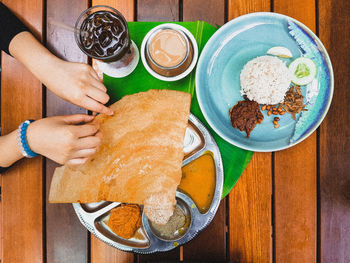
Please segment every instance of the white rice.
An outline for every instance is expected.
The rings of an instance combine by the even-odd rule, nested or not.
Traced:
[[[289,88],[291,81],[291,76],[289,71],[285,64],[278,58],[271,56],[261,56],[249,61],[243,68],[240,75],[241,89],[241,94],[247,96],[249,100],[253,100],[261,104],[269,104],[267,105],[277,104],[283,102],[285,95]]]

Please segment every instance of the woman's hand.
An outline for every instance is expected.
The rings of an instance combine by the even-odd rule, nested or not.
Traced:
[[[101,135],[99,131],[99,127],[97,123],[93,122],[94,116],[79,114],[74,115],[50,117],[33,122],[28,127],[27,134],[27,138],[29,146],[33,151],[49,158],[60,164],[77,165],[85,163],[89,157],[95,154],[101,141]]]
[[[103,113],[107,115],[112,115],[113,111],[104,105],[109,101],[109,97],[106,92],[107,91],[106,87],[102,84],[93,68],[87,64],[70,62],[59,60],[55,60],[54,65],[55,70],[50,72],[44,84],[53,92],[58,96],[72,103],[92,111],[94,112]]]

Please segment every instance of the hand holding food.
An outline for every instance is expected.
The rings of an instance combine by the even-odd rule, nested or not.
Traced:
[[[27,135],[28,144],[33,151],[37,153],[45,156],[61,164],[78,165],[86,162],[87,158],[95,153],[101,140],[100,138],[99,127],[97,123],[91,122],[94,118],[93,116],[78,114],[77,115],[50,117],[36,121],[30,124],[28,128]]]
[[[144,212],[151,221],[160,224],[165,224],[173,213],[176,202],[175,195],[177,187],[180,183],[182,174],[181,169],[184,155],[183,151],[185,131],[187,126],[190,110],[191,95],[188,93],[170,90],[150,90],[148,91],[126,96],[111,106],[115,111],[115,116],[98,115],[95,120],[100,123],[103,139],[98,151],[87,163],[75,169],[65,166],[56,169],[51,185],[49,201],[54,202],[81,202],[86,203],[104,200],[118,202],[144,204]]]

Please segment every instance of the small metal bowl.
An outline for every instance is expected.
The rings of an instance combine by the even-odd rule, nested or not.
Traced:
[[[152,222],[148,219],[148,226],[154,236],[155,236],[159,239],[165,241],[176,241],[178,240],[187,234],[191,226],[192,222],[191,208],[189,207],[187,203],[178,196],[177,199],[176,197],[177,202],[176,206],[178,206],[184,214],[186,222],[185,224],[180,231],[175,232],[173,236],[169,236],[163,235],[154,227]]]
[[[193,35],[187,29],[182,26],[175,24],[170,23],[166,23],[158,26],[149,31],[144,38],[141,47],[141,58],[144,66],[149,73],[153,76],[161,80],[166,81],[174,81],[179,80],[187,76],[194,68],[198,58],[198,46],[196,41]],[[177,65],[173,67],[164,67],[158,64],[154,61],[149,53],[149,45],[154,36],[162,30],[166,29],[171,29],[176,31],[180,33],[184,38],[186,42],[187,48],[185,57],[182,62]]]

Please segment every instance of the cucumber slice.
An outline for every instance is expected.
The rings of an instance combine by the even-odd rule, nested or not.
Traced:
[[[310,59],[305,57],[301,57],[296,59],[288,66],[292,78],[291,80],[294,84],[299,85],[306,85],[312,81],[315,78],[317,70],[315,63]]]

